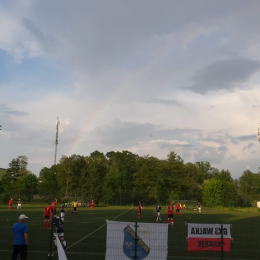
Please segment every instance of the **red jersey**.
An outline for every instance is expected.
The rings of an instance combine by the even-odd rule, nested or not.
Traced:
[[[50,214],[52,207],[48,205],[48,206],[45,207],[45,216],[50,216]]]
[[[180,205],[178,204],[177,203],[176,209],[179,210],[180,209]]]
[[[174,206],[173,205],[169,205],[168,208],[168,212],[169,216],[171,214],[173,214],[173,213]]]
[[[94,201],[92,200],[91,202],[91,206],[94,206]]]
[[[141,211],[142,207],[141,209],[141,205],[138,205],[138,211]]]
[[[56,208],[56,201],[53,201],[52,204],[52,209],[55,210]]]
[[[13,201],[14,200],[10,200],[9,203],[9,205],[12,205]]]

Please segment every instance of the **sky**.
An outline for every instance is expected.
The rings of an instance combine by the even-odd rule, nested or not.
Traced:
[[[96,150],[103,152],[128,150],[141,156],[148,155],[164,160],[171,151],[175,151],[185,162],[208,161],[214,167],[231,171],[232,178],[239,178],[247,168],[256,174],[259,170],[260,144],[256,136],[260,121],[260,0],[218,0],[166,0],[162,1],[146,0],[116,0],[104,1],[76,0],[72,1],[64,0],[29,0],[17,1],[0,1],[0,126],[0,168],[7,168],[10,161],[20,155],[27,155],[29,164],[27,168],[37,175],[43,167],[51,167],[54,162],[56,119],[60,119],[58,152],[57,161],[64,155],[78,154],[86,156]]]

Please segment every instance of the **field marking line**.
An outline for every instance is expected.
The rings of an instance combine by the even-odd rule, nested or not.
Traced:
[[[85,239],[94,233],[102,228],[106,225],[107,225],[107,221],[106,223],[97,229],[81,239],[74,243],[68,247],[67,247],[66,251],[72,247],[73,246],[77,244]],[[109,221],[112,221],[124,214],[132,209],[133,208],[131,208],[127,210],[121,214],[117,216],[111,220]]]

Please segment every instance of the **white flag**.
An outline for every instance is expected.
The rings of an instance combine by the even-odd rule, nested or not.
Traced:
[[[57,235],[55,234],[56,239],[57,243],[58,259],[61,260],[67,260],[67,258],[62,245]]]
[[[134,259],[135,251],[138,258],[136,259],[141,260],[145,258],[145,260],[167,260],[168,233],[168,224],[150,223],[137,223],[137,234],[136,231],[135,222],[129,222],[107,221],[107,232],[106,255],[106,260],[125,260]],[[137,243],[135,242],[137,238]]]

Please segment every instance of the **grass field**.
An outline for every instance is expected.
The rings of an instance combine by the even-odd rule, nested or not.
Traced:
[[[169,227],[168,240],[168,259],[215,259],[215,252],[204,252],[202,256],[200,252],[192,252],[187,256],[187,227],[184,223],[205,223],[232,224],[231,235],[234,240],[231,245],[231,250],[230,259],[260,259],[260,248],[259,244],[260,230],[260,212],[256,210],[248,209],[236,211],[220,210],[215,210],[203,208],[202,213],[189,209],[181,212],[180,216],[173,215],[176,223],[175,228]],[[84,259],[105,259],[106,245],[106,219],[120,221],[136,222],[135,221],[150,223],[156,222],[156,215],[154,212],[154,207],[144,207],[140,220],[137,217],[137,206],[133,210],[129,207],[110,207],[98,207],[93,210],[83,207],[78,208],[78,216],[69,214],[73,211],[71,207],[67,208],[68,212],[65,217],[64,227],[67,244],[67,248],[66,255],[69,260]],[[43,259],[48,259],[47,256],[50,245],[51,231],[43,228],[43,212],[45,205],[29,205],[24,204],[21,210],[17,210],[14,206],[12,210],[8,210],[6,205],[0,205],[0,260],[11,260],[13,239],[12,228],[13,224],[17,222],[19,215],[23,213],[29,216],[26,223],[29,229],[29,235],[28,260]],[[163,223],[166,223],[167,217],[166,208],[164,205],[161,217]],[[229,259],[229,253],[224,253],[225,259]],[[216,255],[216,259],[220,259],[220,251]],[[56,252],[53,259],[57,259]]]

